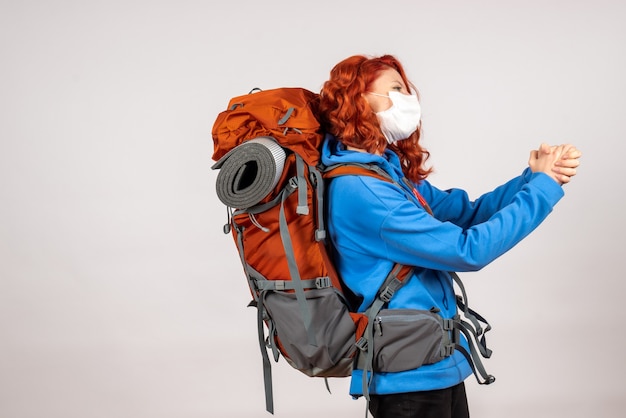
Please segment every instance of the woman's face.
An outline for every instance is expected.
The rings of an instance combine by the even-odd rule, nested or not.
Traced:
[[[375,94],[366,94],[364,95],[370,106],[375,113],[389,109],[392,105],[391,101],[387,96],[390,91],[397,91],[403,94],[410,94],[399,73],[394,69],[390,68],[383,71],[379,76],[372,84],[368,93],[377,93]]]

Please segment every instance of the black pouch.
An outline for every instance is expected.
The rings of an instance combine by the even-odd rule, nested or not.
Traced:
[[[450,355],[454,346],[451,342],[450,327],[443,325],[448,322],[435,312],[426,310],[404,309],[382,309],[373,321],[373,370],[379,372],[397,372],[415,369],[423,365],[435,363]]]

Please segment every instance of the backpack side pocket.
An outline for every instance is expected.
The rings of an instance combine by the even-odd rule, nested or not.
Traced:
[[[378,372],[396,372],[414,369],[426,364],[436,363],[446,357],[446,348],[450,343],[450,333],[443,328],[443,317],[431,311],[410,309],[382,309],[374,320],[374,335],[373,342],[374,358],[373,369]]]
[[[275,335],[270,335],[271,343],[278,343],[285,358],[293,367],[310,376],[342,377],[350,375],[354,355],[356,351],[355,340],[356,325],[349,312],[347,307],[334,288],[308,290],[304,293],[312,316],[312,326],[315,331],[316,343],[315,347],[309,343],[295,294],[278,291],[266,292],[263,302],[274,328]]]

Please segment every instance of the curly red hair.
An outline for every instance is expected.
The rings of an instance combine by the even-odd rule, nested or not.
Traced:
[[[402,163],[406,177],[417,184],[432,172],[432,168],[425,168],[423,164],[429,156],[429,152],[420,146],[421,125],[410,137],[390,146],[382,133],[377,117],[362,94],[368,92],[372,84],[382,71],[392,68],[398,71],[406,86],[418,91],[408,80],[401,64],[396,58],[390,55],[385,55],[378,57],[369,57],[362,55],[355,55],[338,63],[330,72],[330,79],[325,82],[320,93],[319,109],[321,120],[325,130],[333,135],[345,145],[363,149],[371,153],[382,153],[387,146],[397,153]]]

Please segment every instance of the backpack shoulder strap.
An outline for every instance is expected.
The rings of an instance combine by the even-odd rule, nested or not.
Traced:
[[[479,384],[489,384],[495,381],[494,377],[486,372],[480,357],[489,358],[491,354],[491,350],[487,348],[485,334],[491,327],[484,318],[470,308],[467,303],[467,296],[462,281],[455,272],[448,272],[461,290],[462,296],[457,296],[457,304],[469,322],[462,320],[458,314],[453,320],[453,325],[457,332],[462,332],[466,337],[470,349],[469,352],[460,344],[455,336],[455,348],[465,356],[473,371]],[[376,316],[397,290],[404,284],[404,280],[412,275],[413,268],[396,264],[379,290],[378,296],[366,312],[368,323],[364,336],[357,342],[357,346],[365,356],[363,375],[363,393],[369,401],[369,386],[370,382],[373,363],[373,351],[367,349],[367,341],[373,337],[373,323]],[[324,171],[324,178],[333,178],[344,175],[365,175],[400,185],[378,166],[371,164],[363,164],[352,163],[348,164],[340,164],[327,167]],[[403,183],[412,191],[413,195],[430,215],[434,215],[431,208],[413,184],[408,179],[402,178]],[[482,322],[487,326],[484,331],[478,322]]]
[[[326,179],[330,179],[347,175],[363,175],[377,178],[384,181],[393,182],[392,178],[382,169],[375,164],[355,163],[342,163],[334,165],[322,167],[323,177]]]
[[[326,167],[323,170],[324,174],[324,178],[330,179],[345,175],[363,175],[372,177],[395,184],[397,186],[403,191],[409,200],[416,198],[425,210],[432,215],[432,210],[413,184],[406,178],[402,178],[402,183],[404,183],[406,187],[403,187],[399,182],[395,180],[386,172],[381,168],[375,164],[353,163],[345,163]],[[407,187],[412,192],[412,194],[407,191]]]
[[[361,355],[365,355],[365,369],[363,372],[363,393],[369,401],[369,387],[372,374],[367,371],[372,371],[373,361],[373,350],[368,349],[368,341],[373,341],[373,326],[376,317],[385,304],[389,302],[397,290],[401,288],[412,275],[414,270],[413,266],[407,266],[396,263],[383,282],[378,291],[375,299],[365,312],[368,320],[364,334],[356,343],[357,348],[361,351]],[[324,179],[332,179],[340,176],[353,175],[359,175],[373,177],[391,183],[396,183],[385,171],[376,165],[370,164],[349,163],[325,167],[322,170]]]

